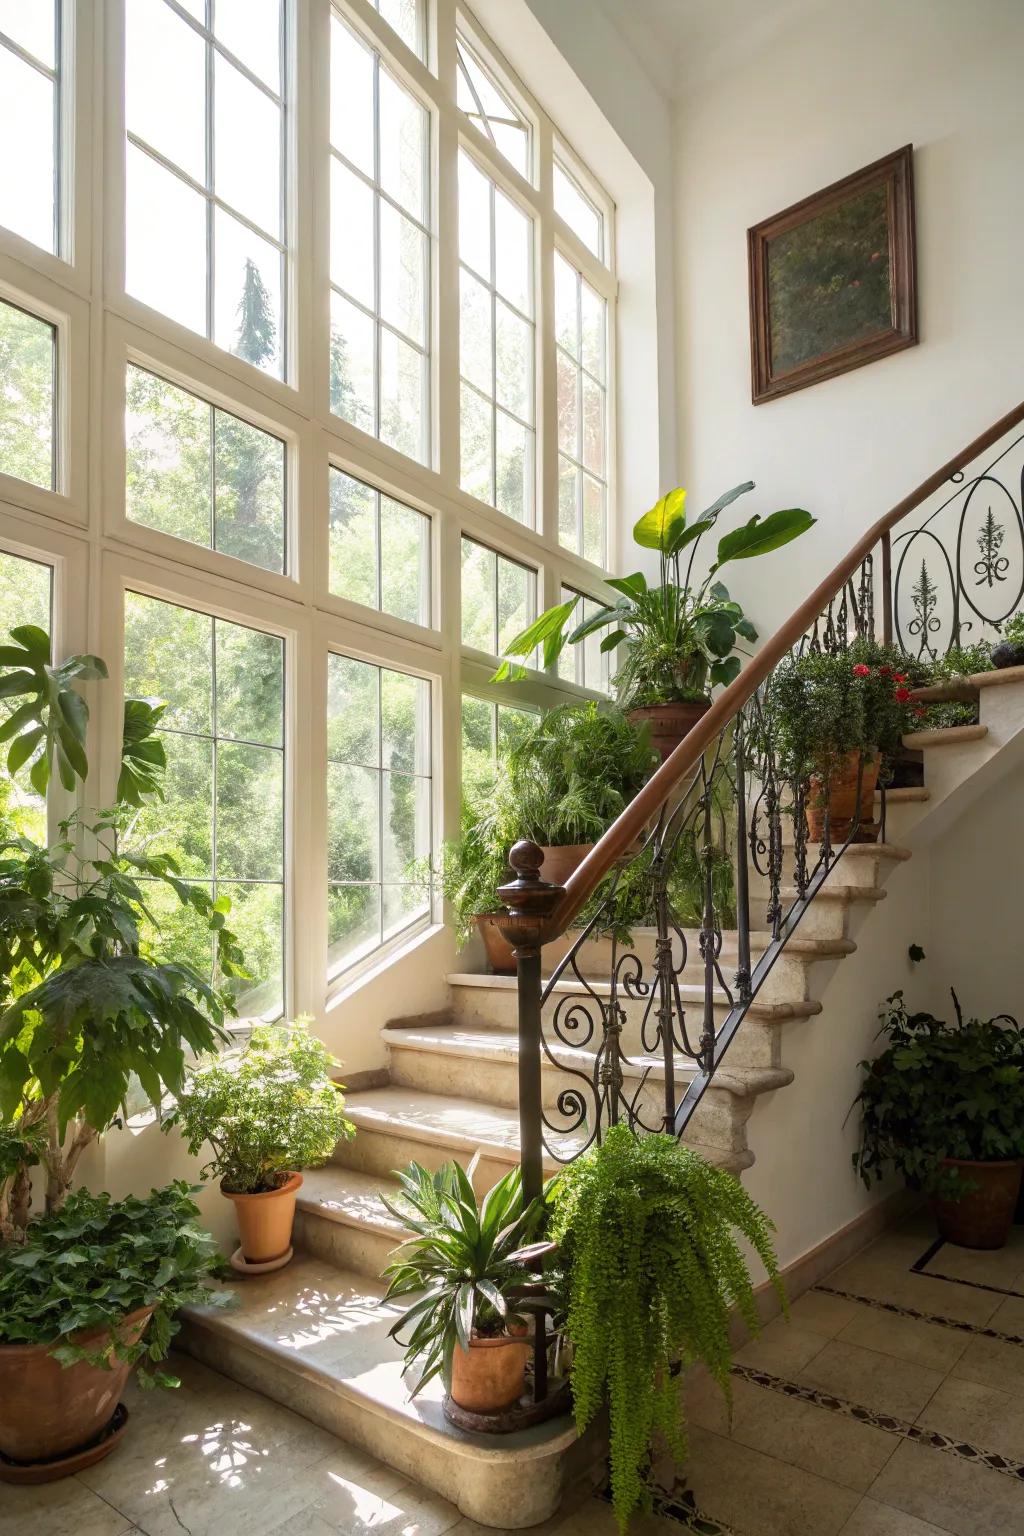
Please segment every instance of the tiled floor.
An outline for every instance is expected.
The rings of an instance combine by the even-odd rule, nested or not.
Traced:
[[[689,1384],[690,1459],[651,1517],[634,1522],[634,1536],[678,1536],[682,1529],[735,1536],[1024,1536],[1024,1229],[1015,1229],[1007,1250],[988,1255],[943,1247],[919,1274],[911,1269],[931,1242],[930,1221],[923,1215],[867,1250],[793,1305],[791,1322],[777,1321],[736,1357],[732,1423],[716,1388],[698,1375]],[[0,1487],[0,1533],[5,1536],[325,1536],[371,1531],[388,1536],[485,1536],[450,1504],[292,1413],[182,1357],[175,1357],[184,1384],[177,1393],[129,1393],[132,1420],[124,1443],[109,1460],[75,1478],[34,1490]],[[599,1497],[580,1496],[543,1529],[542,1536],[615,1536],[610,1510]]]

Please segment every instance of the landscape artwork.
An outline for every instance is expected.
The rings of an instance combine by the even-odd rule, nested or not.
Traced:
[[[911,150],[909,146],[750,229],[748,233],[751,288],[752,388],[754,403],[814,383],[912,344],[917,339],[914,291],[913,223]]]

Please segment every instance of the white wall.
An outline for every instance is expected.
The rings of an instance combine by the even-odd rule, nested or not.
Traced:
[[[1020,194],[1024,149],[1024,94],[1020,86],[1024,15],[1020,0],[827,0],[759,53],[686,92],[677,123],[677,272],[679,477],[702,506],[740,479],[755,479],[758,491],[741,504],[751,512],[801,504],[818,516],[819,526],[791,548],[729,577],[767,633],[866,526],[1024,395],[1024,285],[1019,281],[1024,209]],[[750,405],[746,228],[909,141],[915,145],[920,344],[888,359],[759,406]]]

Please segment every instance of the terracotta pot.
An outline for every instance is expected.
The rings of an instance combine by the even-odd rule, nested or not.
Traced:
[[[645,722],[650,723],[652,744],[663,762],[711,707],[710,697],[687,701],[679,701],[635,708],[627,711],[627,718],[631,724],[638,725]]]
[[[957,1170],[961,1178],[976,1187],[956,1201],[933,1197],[931,1202],[941,1236],[947,1241],[963,1247],[979,1249],[996,1249],[1005,1246],[1013,1222],[1024,1163],[1022,1159],[985,1162],[949,1158],[943,1160],[942,1167]]]
[[[294,1172],[276,1189],[259,1193],[232,1192],[221,1185],[221,1191],[235,1206],[243,1254],[251,1263],[266,1263],[281,1257],[290,1248],[297,1193],[303,1182],[302,1173]]]
[[[523,1393],[526,1366],[531,1346],[525,1341],[527,1330],[523,1329],[518,1336],[501,1335],[497,1337],[473,1338],[469,1352],[457,1344],[453,1355],[451,1397],[462,1408],[479,1413],[497,1412],[514,1404]]]
[[[562,887],[596,845],[592,842],[580,844],[556,846],[542,845],[543,860],[540,870],[540,880]]]
[[[845,842],[858,815],[858,778],[861,753],[854,750],[841,759],[828,782],[830,809],[830,840],[833,844]],[[860,789],[860,816],[856,841],[876,841],[878,833],[878,824],[874,822],[874,800],[881,758],[876,749],[866,749]],[[812,841],[820,842],[824,835],[826,782],[820,777],[811,776],[807,803],[807,819],[809,836]]]
[[[63,1368],[49,1351],[53,1345],[1,1345],[0,1350],[0,1453],[17,1462],[58,1460],[95,1439],[112,1419],[132,1366],[114,1358],[109,1369],[82,1361]],[[135,1344],[145,1330],[154,1308],[142,1308],[125,1317],[115,1331],[125,1344]],[[74,1335],[74,1343],[99,1348],[105,1330]],[[55,1467],[54,1478],[75,1468]]]
[[[477,915],[475,921],[483,940],[488,965],[493,973],[501,975],[517,974],[517,966],[514,951],[499,929],[497,919],[500,914],[489,913]]]

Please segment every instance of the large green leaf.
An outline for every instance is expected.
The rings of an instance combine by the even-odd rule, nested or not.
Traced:
[[[566,624],[581,599],[578,594],[569,600],[553,606],[543,613],[525,629],[504,646],[505,653],[510,656],[529,656],[537,646],[551,635],[563,632]]]
[[[807,531],[817,521],[806,510],[793,508],[777,511],[763,520],[756,513],[747,523],[725,535],[719,543],[715,570],[731,560],[754,558],[784,546]]]
[[[667,552],[673,539],[685,524],[685,513],[686,491],[680,486],[660,498],[651,509],[640,518],[634,526],[633,535],[635,542],[643,547]]]

